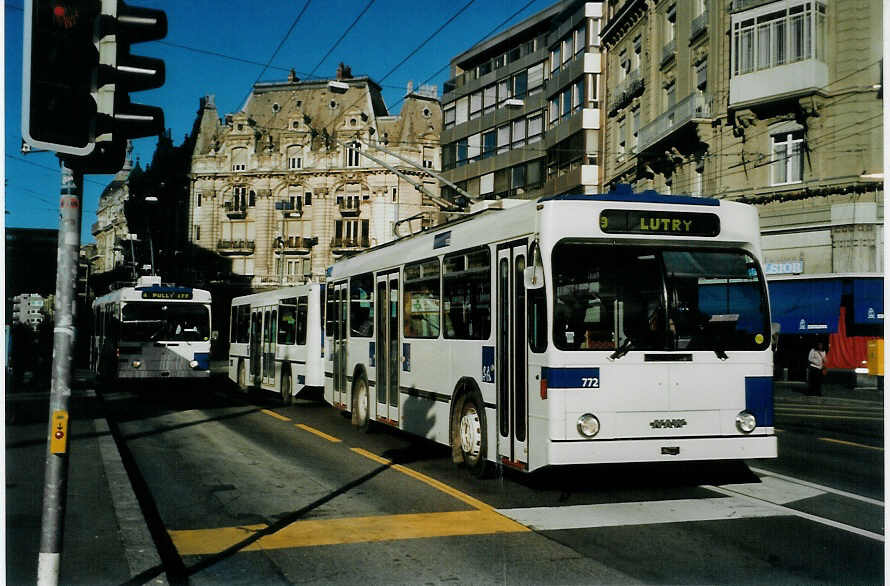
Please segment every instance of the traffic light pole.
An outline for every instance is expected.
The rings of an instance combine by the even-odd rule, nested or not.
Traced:
[[[62,160],[61,169],[60,219],[57,254],[57,280],[55,297],[52,378],[49,411],[49,423],[47,448],[37,585],[42,586],[54,586],[58,584],[67,491],[69,420],[68,414],[70,397],[71,363],[75,334],[74,321],[77,271],[80,245],[81,217],[81,206],[83,187],[83,173]]]

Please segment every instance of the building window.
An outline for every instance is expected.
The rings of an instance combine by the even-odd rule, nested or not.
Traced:
[[[469,136],[468,139],[468,157],[471,161],[475,161],[479,160],[481,153],[481,133],[476,133]]]
[[[525,142],[525,128],[526,122],[524,118],[522,119],[514,120],[512,124],[512,141],[511,148],[515,149],[524,146]]]
[[[543,62],[531,67],[527,71],[527,76],[528,94],[531,95],[539,92],[543,88],[544,80],[544,64]]]
[[[522,71],[513,76],[513,96],[517,98],[523,98],[526,96],[528,87],[528,71]]]
[[[771,135],[772,143],[772,184],[777,185],[800,182],[802,181],[803,161],[803,129],[790,132],[783,132]]]
[[[472,120],[477,118],[481,116],[482,108],[482,91],[478,91],[468,96],[470,97],[469,104],[469,119]]]
[[[824,59],[825,39],[825,7],[821,2],[798,1],[796,5],[784,6],[767,14],[747,18],[743,17],[732,24],[733,69],[733,75],[741,75],[755,71],[813,58]]]
[[[584,80],[582,76],[575,82],[572,89],[572,110],[573,112],[582,108],[584,103]]]
[[[288,147],[287,152],[287,163],[289,171],[290,170],[302,169],[302,147],[300,146],[293,145]]]
[[[675,4],[668,7],[665,16],[666,17],[665,24],[665,44],[675,40],[676,36],[676,6]]]
[[[562,108],[561,117],[564,118],[568,116],[571,112],[571,106],[572,90],[571,86],[564,89],[562,93]]]
[[[635,152],[638,144],[638,137],[640,125],[640,108],[638,107],[632,111],[631,126],[631,148],[632,152]]]
[[[502,103],[511,97],[510,84],[510,79],[508,78],[503,80],[502,80],[497,83],[497,88],[498,102]]]
[[[482,158],[484,159],[496,155],[497,143],[496,131],[493,129],[482,134]]]
[[[583,52],[585,48],[585,44],[587,34],[586,31],[586,24],[582,23],[579,28],[575,29],[574,34],[574,45],[576,54]]]
[[[708,66],[707,57],[698,63],[694,65],[695,73],[696,87],[701,93],[705,93],[707,90],[707,64]]]
[[[468,155],[468,141],[467,137],[457,140],[456,157],[456,165],[461,166],[467,163]]]
[[[251,207],[255,207],[256,203],[256,195],[255,191],[251,190],[248,195],[248,206]]]
[[[304,193],[304,204],[308,206],[309,205],[311,205],[312,199],[312,192],[308,191],[307,191],[305,192]]]
[[[560,45],[558,44],[551,50],[550,69],[551,73],[552,73],[558,70],[561,64],[560,49]]]
[[[627,77],[631,69],[631,64],[629,60],[626,47],[619,52],[619,57],[618,62],[619,66],[618,75],[618,82],[624,81]]]
[[[202,195],[201,193],[197,193],[196,196],[196,207],[201,207],[202,205]]]
[[[704,162],[701,158],[696,163],[693,176],[691,195],[700,196],[703,194],[703,184]]]
[[[236,148],[232,150],[232,171],[242,171],[246,170],[247,154],[247,148]]]
[[[497,104],[497,85],[493,84],[483,89],[483,114],[487,114],[494,111]]]
[[[625,154],[626,140],[626,120],[622,120],[618,123],[617,146],[617,151],[619,156]]]
[[[550,100],[549,109],[549,118],[548,120],[550,125],[554,125],[558,121],[559,115],[559,93],[554,97]]]
[[[531,116],[527,118],[527,144],[531,144],[540,140],[543,133],[543,115],[539,113]]]
[[[665,101],[666,109],[668,110],[672,109],[675,105],[676,101],[676,83],[672,81],[664,88]]]
[[[233,189],[233,209],[237,211],[245,211],[247,207],[247,191],[245,186],[234,186]]]
[[[497,153],[500,154],[506,152],[510,149],[510,125],[499,126],[497,130]]]
[[[488,173],[480,177],[480,195],[484,196],[493,192],[494,190],[494,173]]]
[[[443,110],[444,122],[444,128],[452,128],[455,124],[455,107],[453,103]]]
[[[201,238],[200,233],[200,226],[195,224],[194,229],[195,237],[195,241],[200,241]]]
[[[434,154],[434,150],[432,147],[424,146],[422,148],[422,155],[423,167],[426,168],[432,169],[434,165],[434,159],[433,161]]]
[[[587,74],[588,84],[588,90],[587,97],[590,107],[594,108],[598,108],[598,84],[599,74]]]
[[[640,68],[641,64],[642,42],[641,35],[637,35],[633,40],[633,52],[631,56],[631,60],[630,67],[631,70],[637,70]]]
[[[358,167],[360,163],[360,153],[361,145],[358,141],[354,141],[348,144],[348,148],[346,150],[346,167]]]

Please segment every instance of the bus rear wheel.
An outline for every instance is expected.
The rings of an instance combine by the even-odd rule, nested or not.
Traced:
[[[281,388],[280,392],[282,404],[285,405],[293,405],[294,397],[290,373],[289,370],[289,366],[285,366],[281,376]]]
[[[488,463],[485,457],[487,441],[484,414],[476,397],[471,395],[466,398],[462,404],[456,432],[464,464],[472,475],[478,478],[484,478],[488,470]]]
[[[361,431],[368,432],[370,427],[370,413],[369,402],[370,396],[368,388],[368,384],[364,376],[358,376],[353,389],[352,422]]]
[[[239,361],[238,371],[237,378],[237,385],[239,390],[243,393],[248,393],[248,388],[246,382],[246,375],[245,366],[243,361]]]

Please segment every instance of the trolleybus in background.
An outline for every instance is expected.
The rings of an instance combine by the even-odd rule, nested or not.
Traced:
[[[205,290],[180,286],[162,285],[160,276],[139,277],[134,287],[123,287],[98,298],[93,303],[93,333],[91,347],[91,370],[107,383],[115,380],[210,379],[211,317],[211,294]]]
[[[247,295],[233,299],[231,306],[229,361],[229,378],[245,391],[249,388],[263,389],[280,393],[283,402],[290,405],[294,396],[305,387],[321,389],[323,385],[323,311],[322,300],[324,286],[317,283],[308,283]]]
[[[753,207],[727,200],[626,192],[597,195],[564,195],[529,201],[501,200],[464,218],[339,261],[328,270],[325,400],[352,414],[353,422],[364,428],[372,420],[452,446],[453,459],[481,475],[492,461],[527,472],[550,465],[626,462],[768,458],[778,455],[773,420],[769,306],[761,259],[758,215]]]

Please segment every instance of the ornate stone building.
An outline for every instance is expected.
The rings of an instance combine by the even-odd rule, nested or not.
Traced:
[[[440,201],[438,182],[422,170],[439,170],[439,134],[442,122],[441,108],[434,91],[407,92],[398,115],[389,115],[379,86],[367,77],[353,77],[341,63],[336,80],[299,81],[292,73],[287,81],[255,84],[242,110],[220,119],[212,95],[202,99],[190,175],[189,241],[193,246],[219,254],[230,261],[232,277],[248,279],[252,289],[296,283],[308,278],[322,281],[327,267],[337,258],[392,240],[397,229],[404,235],[412,222],[397,222],[413,216],[413,230],[432,222]]]
[[[132,262],[133,255],[125,248],[133,245],[135,234],[131,234],[125,214],[125,205],[130,197],[130,182],[141,174],[142,170],[138,163],[134,166],[131,156],[132,146],[130,144],[124,166],[115,175],[113,179],[105,188],[99,198],[96,215],[98,219],[92,224],[91,232],[95,240],[95,246],[91,251],[90,264],[93,273],[106,273],[123,266],[128,259]]]

